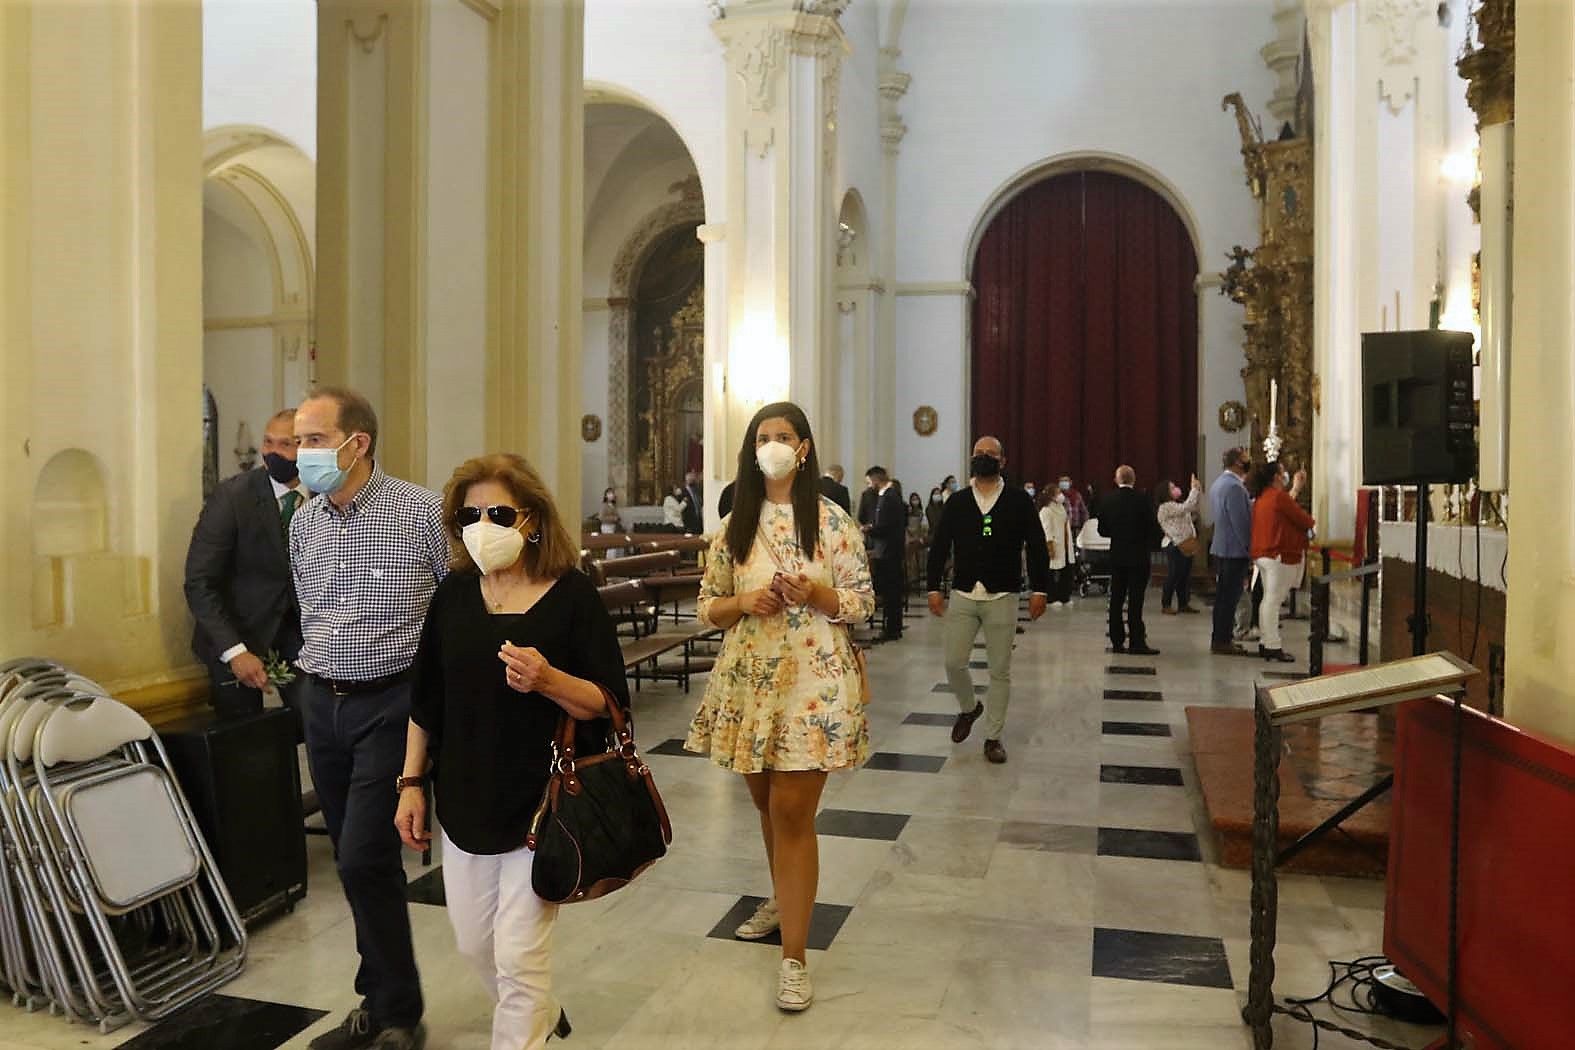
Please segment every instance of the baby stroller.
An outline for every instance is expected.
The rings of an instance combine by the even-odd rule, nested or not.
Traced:
[[[1111,586],[1111,568],[1110,539],[1099,534],[1097,518],[1088,518],[1074,540],[1077,551],[1077,587],[1080,596],[1087,597],[1094,586],[1098,586],[1102,594],[1108,594]]]

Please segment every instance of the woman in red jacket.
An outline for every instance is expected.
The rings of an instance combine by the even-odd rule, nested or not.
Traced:
[[[1315,526],[1315,519],[1300,508],[1296,500],[1306,482],[1306,471],[1299,471],[1287,492],[1287,478],[1277,460],[1258,467],[1256,482],[1260,493],[1254,505],[1251,553],[1259,572],[1264,591],[1259,608],[1260,643],[1259,655],[1269,661],[1294,662],[1295,658],[1283,651],[1280,628],[1280,607],[1302,573],[1302,564],[1309,541],[1309,533]]]

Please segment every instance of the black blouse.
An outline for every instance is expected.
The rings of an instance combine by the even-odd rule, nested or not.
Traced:
[[[627,712],[629,695],[614,625],[588,576],[571,570],[523,614],[492,614],[487,610],[477,575],[453,573],[440,584],[431,602],[414,666],[412,720],[429,734],[429,755],[433,758],[438,819],[452,842],[467,853],[490,856],[521,848],[549,777],[550,749],[562,708],[542,694],[520,694],[506,684],[506,667],[497,655],[503,643],[536,648],[554,669],[604,686]],[[605,750],[611,722],[599,718],[577,726],[578,753],[586,755]]]

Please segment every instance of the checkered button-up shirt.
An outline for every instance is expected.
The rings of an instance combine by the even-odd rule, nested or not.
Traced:
[[[448,547],[442,522],[441,499],[435,492],[389,476],[377,465],[365,485],[342,510],[321,494],[297,510],[291,522],[289,546],[291,567],[301,611],[303,643],[297,664],[309,673],[341,681],[369,681],[405,671],[412,665],[431,596],[447,571]]]

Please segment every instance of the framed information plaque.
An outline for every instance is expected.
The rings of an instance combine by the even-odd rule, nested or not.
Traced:
[[[1259,700],[1274,724],[1288,724],[1341,712],[1384,706],[1410,700],[1458,691],[1465,680],[1479,673],[1478,669],[1451,653],[1441,651],[1420,656],[1259,689]]]

